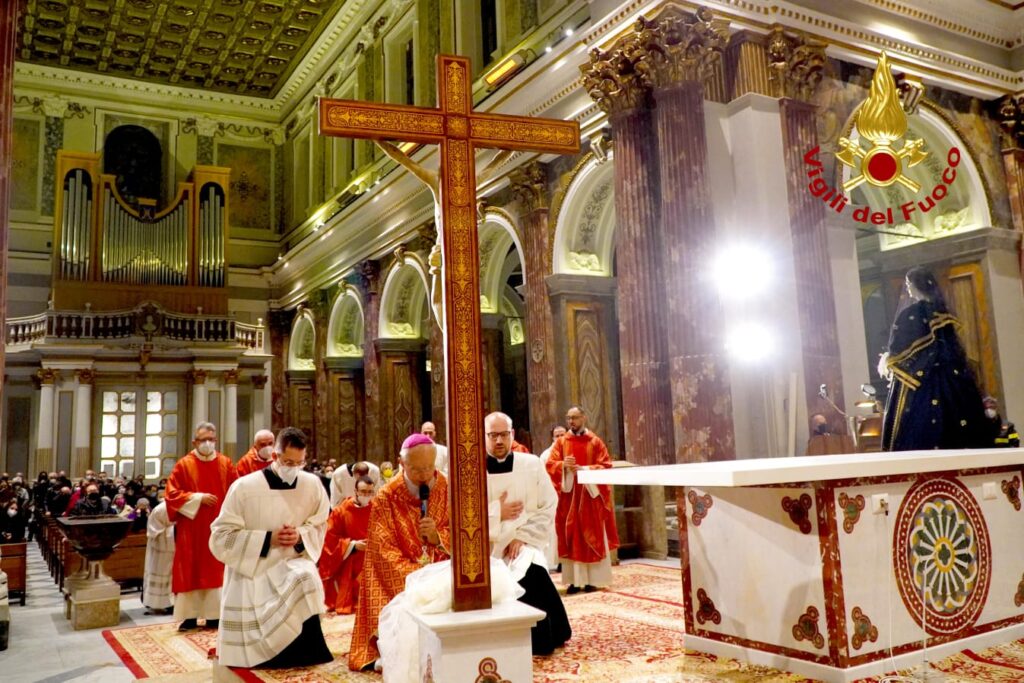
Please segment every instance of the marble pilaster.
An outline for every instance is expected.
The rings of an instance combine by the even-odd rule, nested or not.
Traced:
[[[731,389],[724,346],[724,317],[716,289],[705,276],[716,249],[716,234],[708,176],[707,149],[704,116],[704,81],[713,75],[712,64],[719,61],[725,42],[723,29],[706,9],[699,10],[694,21],[675,10],[667,9],[637,32],[641,57],[656,104],[654,115],[657,133],[660,186],[660,232],[663,242],[663,271],[665,283],[667,345],[670,368],[675,463],[733,459],[735,451]]]
[[[819,395],[819,386],[824,383],[835,402],[842,410],[844,403],[842,368],[831,260],[828,245],[825,204],[808,192],[803,155],[818,145],[816,118],[818,109],[809,102],[824,74],[825,64],[824,46],[788,36],[777,30],[770,36],[769,57],[776,97],[781,97],[780,108],[796,291],[799,318],[805,395],[808,417],[821,412],[829,421],[834,434],[846,433],[845,421]]]
[[[548,200],[546,167],[536,162],[511,173],[512,193],[519,199],[521,228],[524,239],[524,261],[526,356],[530,430],[536,443],[544,442],[543,435],[554,425],[563,421],[555,401],[555,369],[553,349],[554,327],[550,303],[544,279],[551,270],[551,232],[548,227],[549,204]]]
[[[92,439],[91,428],[93,388],[96,374],[92,369],[84,369],[76,371],[78,383],[74,402],[75,410],[75,419],[73,427],[73,447],[71,467],[72,472],[84,472],[93,466],[91,454],[91,447]]]
[[[271,402],[270,429],[276,432],[288,425],[289,416],[288,411],[289,399],[286,379],[287,351],[288,340],[295,312],[294,310],[278,310],[269,312],[268,321],[271,352],[272,357],[270,378],[271,390]]]
[[[234,460],[239,456],[238,447],[238,427],[237,408],[238,394],[237,390],[239,371],[236,369],[225,371],[223,376],[224,392],[224,424],[222,430],[222,442],[220,450]]]
[[[650,465],[674,462],[671,424],[664,418],[672,406],[663,316],[658,303],[662,298],[663,277],[660,254],[663,247],[658,230],[658,191],[657,166],[649,162],[656,157],[653,121],[648,106],[648,93],[625,50],[614,44],[608,52],[592,51],[590,63],[581,67],[585,87],[601,108],[609,113],[614,141],[614,193],[615,197],[619,340],[623,424],[625,432],[623,456],[632,463]]]
[[[429,354],[431,365],[429,381],[430,385],[431,407],[430,419],[435,425],[437,441],[443,444],[448,444],[446,429],[446,398],[444,334],[436,319],[431,315],[430,320],[431,327],[429,345]]]
[[[357,271],[359,278],[358,284],[364,301],[364,337],[367,341],[363,346],[364,354],[363,358],[365,406],[366,459],[376,463],[389,459],[394,461],[395,453],[387,451],[381,410],[380,377],[377,349],[371,340],[376,339],[378,334],[381,286],[381,270],[379,261],[366,260],[359,264]]]
[[[0,279],[0,329],[6,336],[6,327],[8,254],[10,175],[12,160],[13,98],[15,57],[17,35],[19,2],[6,2],[0,9],[0,274],[4,274]],[[4,377],[4,349],[0,347],[0,377]],[[3,389],[0,385],[0,402],[3,398]]]
[[[317,290],[311,298],[311,308],[313,312],[315,333],[314,344],[314,356],[315,372],[313,433],[308,435],[309,441],[308,458],[324,461],[336,451],[336,445],[333,441],[332,432],[329,425],[328,402],[329,391],[327,371],[324,360],[326,356],[329,317],[331,309],[331,302],[324,290]]]

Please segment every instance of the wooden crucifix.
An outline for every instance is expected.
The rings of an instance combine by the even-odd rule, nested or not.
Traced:
[[[460,56],[437,55],[437,109],[321,98],[319,106],[320,135],[388,141],[440,144],[439,181],[432,186],[442,247],[447,422],[450,454],[453,599],[455,612],[491,607],[485,453],[483,438],[481,331],[478,238],[476,211],[475,149],[482,148],[573,154],[580,152],[579,123],[558,120],[473,112],[470,61]],[[432,179],[416,174],[430,187]],[[394,158],[395,147],[385,148]]]

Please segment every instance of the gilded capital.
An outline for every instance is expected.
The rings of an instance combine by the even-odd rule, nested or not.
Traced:
[[[75,371],[79,384],[84,385],[93,385],[96,377],[96,372],[91,369],[80,369]]]
[[[510,188],[513,195],[521,204],[525,213],[548,208],[547,193],[547,175],[544,166],[537,162],[533,162],[524,166],[514,169],[510,174],[509,178],[511,184]]]
[[[710,10],[702,7],[694,14],[684,13],[671,4],[652,19],[641,17],[636,22],[635,30],[638,52],[637,70],[647,85],[656,90],[670,87],[688,82],[703,83],[714,74],[714,64],[720,59],[728,38],[728,21],[714,18]]]
[[[186,379],[194,385],[201,385],[205,384],[207,377],[207,372],[204,370],[195,369],[186,373]]]
[[[769,36],[768,50],[769,64],[769,75],[773,96],[781,98],[787,98],[810,102],[825,74],[826,67],[825,44],[799,35],[795,36],[787,35],[781,27],[776,27]]]
[[[236,367],[235,369],[228,370],[223,373],[223,380],[225,385],[237,385],[239,377],[239,371]]]
[[[263,390],[269,378],[265,375],[257,375],[252,377],[252,381],[254,389],[259,390]]]
[[[51,368],[42,368],[36,371],[36,377],[41,384],[46,385],[54,385],[60,378],[60,374],[58,370]]]
[[[590,97],[608,114],[620,113],[643,107],[647,102],[649,91],[636,66],[638,55],[635,35],[629,35],[609,51],[605,52],[595,48],[591,51],[589,63],[580,67],[583,78],[583,84]]]

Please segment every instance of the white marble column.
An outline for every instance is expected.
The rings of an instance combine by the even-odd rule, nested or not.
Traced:
[[[193,384],[192,422],[189,426],[190,433],[199,422],[208,420],[208,388],[206,384],[207,373],[203,370],[194,370],[190,373],[190,378]]]
[[[52,470],[55,466],[54,455],[54,438],[55,426],[54,421],[55,385],[59,378],[59,372],[51,368],[43,368],[37,371],[36,376],[40,382],[39,416],[37,423],[37,434],[34,466],[29,471]],[[78,474],[69,472],[70,477]]]
[[[254,389],[253,400],[253,411],[252,430],[253,434],[260,429],[270,429],[269,419],[267,418],[265,389],[268,379],[267,375],[256,375],[252,379]]]
[[[75,415],[73,431],[73,450],[71,468],[73,472],[78,473],[84,472],[90,468],[94,469],[98,468],[99,463],[92,460],[91,443],[91,424],[93,388],[96,373],[91,369],[82,369],[76,371],[78,383],[75,400]]]
[[[224,424],[221,429],[221,451],[233,459],[237,456],[237,385],[239,372],[236,368],[224,373],[225,400],[224,411]]]

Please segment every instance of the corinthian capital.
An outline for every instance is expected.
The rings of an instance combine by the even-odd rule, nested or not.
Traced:
[[[510,174],[511,191],[514,197],[520,201],[525,213],[547,208],[547,176],[544,167],[536,161],[525,166],[514,169]]]
[[[653,19],[638,18],[635,28],[639,59],[636,67],[647,84],[655,90],[687,82],[703,83],[712,75],[715,62],[720,59],[728,38],[728,22],[714,18],[710,10],[702,6],[694,15],[683,12],[673,5],[669,6]]]
[[[645,83],[636,69],[638,55],[635,35],[628,35],[607,52],[595,48],[590,52],[590,63],[580,67],[585,88],[592,99],[608,114],[615,114],[640,108],[646,104],[649,92]]]
[[[768,46],[769,64],[769,77],[774,96],[794,99],[809,102],[825,74],[826,65],[825,44],[808,39],[803,36],[787,36],[781,27],[777,27],[770,33]]]

